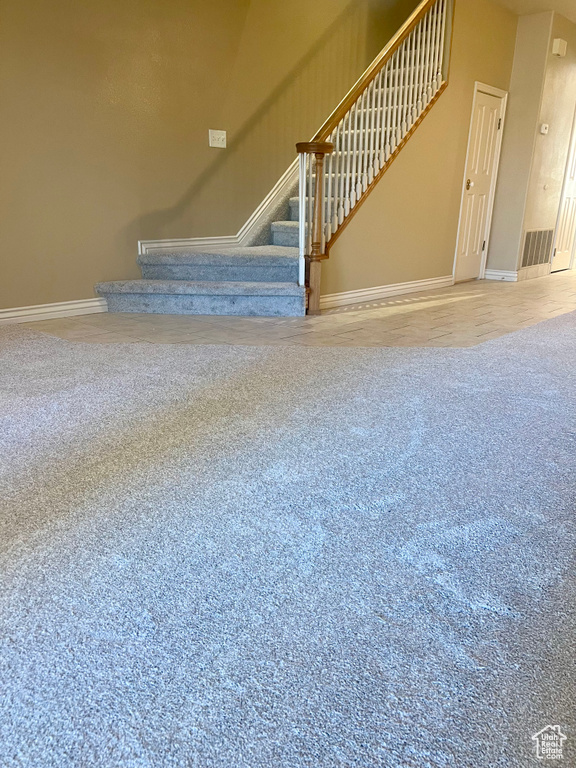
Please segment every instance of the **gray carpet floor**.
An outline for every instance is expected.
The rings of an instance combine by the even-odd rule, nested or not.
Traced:
[[[565,765],[576,765],[574,588],[576,411],[576,315],[572,313],[471,349],[373,349],[79,344],[9,326],[0,328],[0,767],[7,768],[332,768],[364,766],[390,768],[524,768],[537,764],[532,736],[547,724],[559,725],[567,736]]]

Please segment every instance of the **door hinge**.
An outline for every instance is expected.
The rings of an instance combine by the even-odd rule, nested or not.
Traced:
[[[501,128],[502,122],[502,118],[499,118],[498,123],[498,130],[502,129]]]
[[[484,251],[486,246],[486,242],[484,239],[482,247],[482,251]]]

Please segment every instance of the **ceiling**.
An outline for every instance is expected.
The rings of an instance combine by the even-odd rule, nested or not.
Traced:
[[[513,11],[518,14],[529,14],[552,10],[556,11],[567,18],[576,23],[576,0],[496,0],[499,4]]]

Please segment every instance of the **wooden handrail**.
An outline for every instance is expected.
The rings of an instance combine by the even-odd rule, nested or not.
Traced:
[[[372,63],[355,84],[315,135],[310,143],[324,142],[329,138],[333,131],[355,103],[368,85],[386,64],[420,21],[435,4],[437,0],[423,0]]]
[[[453,7],[454,0],[423,0],[348,93],[311,141],[297,143],[297,149],[300,156],[299,229],[300,258],[299,267],[300,283],[308,286],[308,312],[315,315],[320,309],[320,288],[321,264],[328,256],[330,247],[351,219],[446,87],[450,61]]]
[[[327,142],[323,142],[314,141],[310,142],[300,142],[296,144],[296,149],[299,154],[331,154],[334,150],[334,144]]]

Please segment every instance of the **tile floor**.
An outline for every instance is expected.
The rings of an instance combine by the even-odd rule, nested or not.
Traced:
[[[120,314],[96,314],[27,323],[23,325],[70,341],[96,344],[121,343],[277,345],[286,346],[421,347],[470,347],[556,316],[576,310],[576,270],[516,283],[477,281],[463,283],[449,288],[427,291],[325,311],[319,316],[299,318],[281,318]]]

